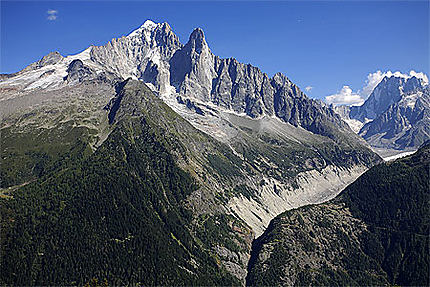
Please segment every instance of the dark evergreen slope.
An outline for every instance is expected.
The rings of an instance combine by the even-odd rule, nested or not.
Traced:
[[[208,154],[224,153],[223,164],[217,168],[240,171],[239,162],[220,144],[195,129],[154,96],[143,83],[126,82],[112,103],[110,114],[113,130],[101,146],[93,153],[86,141],[77,141],[69,153],[60,160],[53,171],[38,180],[1,197],[1,262],[0,283],[10,285],[82,285],[94,278],[116,285],[134,284],[159,285],[240,285],[239,279],[226,270],[214,249],[218,248],[233,255],[229,265],[242,264],[233,257],[240,258],[249,251],[251,232],[242,222],[227,214],[219,204],[207,207],[199,205],[200,210],[196,211],[193,193],[209,193],[199,175],[188,172],[190,166],[194,167],[193,172],[198,174],[200,161],[208,161]],[[193,148],[184,144],[191,139],[204,151],[198,155],[192,153]],[[208,166],[205,177],[210,178],[214,169]],[[213,193],[206,204],[210,205],[217,195]]]
[[[430,147],[429,143],[416,153],[406,158],[374,167],[349,186],[336,198],[328,203],[304,207],[286,212],[274,219],[264,234],[254,242],[247,280],[248,285],[259,286],[264,285],[305,286],[326,285],[324,286],[353,285],[363,286],[371,285],[429,286],[429,240],[430,212],[429,208],[430,192]]]

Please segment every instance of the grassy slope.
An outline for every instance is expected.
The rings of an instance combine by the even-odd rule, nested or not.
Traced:
[[[67,154],[70,150],[79,140],[90,143],[92,146],[100,140],[100,135],[106,132],[107,126],[106,112],[103,108],[108,100],[114,94],[114,88],[109,84],[95,82],[81,84],[71,88],[67,87],[54,91],[47,90],[25,93],[21,96],[7,100],[2,108],[5,114],[1,124],[0,131],[1,164],[0,169],[0,188],[5,188],[29,182],[49,173],[57,161]]]
[[[1,165],[0,176],[1,180],[0,187],[4,188],[20,184],[34,180],[50,172],[57,161],[63,156],[68,153],[78,140],[82,140],[88,142],[90,137],[95,131],[85,127],[73,127],[72,122],[66,122],[53,129],[34,130],[23,132],[16,132],[12,127],[2,128],[1,133],[2,161]]]

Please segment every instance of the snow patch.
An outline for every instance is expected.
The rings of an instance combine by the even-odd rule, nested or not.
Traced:
[[[157,26],[157,24],[150,20],[146,20],[142,26],[143,28],[152,30],[156,28]]]
[[[91,46],[81,52],[77,54],[68,56],[65,58],[68,64],[74,60],[78,59],[82,61],[86,61],[90,60],[91,57],[90,54],[93,47],[94,46]]]
[[[415,153],[417,151],[407,151],[409,152],[405,152],[398,154],[386,157],[383,158],[384,161],[392,161],[397,159],[402,158]]]
[[[410,94],[409,94],[403,97],[400,102],[403,106],[407,106],[411,108],[414,108],[417,100],[422,94],[422,92],[416,92],[418,93]]]
[[[129,34],[128,33],[127,38],[130,38],[143,35],[142,34],[142,32],[145,33],[145,31],[153,31],[157,26],[157,24],[150,20],[146,20],[143,25],[142,25],[137,29],[133,31]]]
[[[361,129],[364,125],[364,123],[358,120],[354,119],[344,119],[344,120],[354,132],[358,134]]]

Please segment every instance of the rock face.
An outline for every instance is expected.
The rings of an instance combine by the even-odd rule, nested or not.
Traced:
[[[52,65],[56,64],[62,60],[63,58],[63,57],[60,53],[56,51],[57,52],[52,52],[45,56],[34,65],[31,67],[35,69],[43,67],[48,65]]]
[[[375,88],[369,97],[362,106],[342,107],[335,107],[336,112],[361,136],[372,146],[376,148],[384,148],[401,150],[416,149],[427,139],[430,137],[430,128],[429,115],[430,111],[429,98],[429,84],[413,76],[409,78],[392,76],[390,77],[385,77]]]
[[[404,79],[406,78],[391,76],[393,77],[384,77],[382,81],[378,84],[372,92],[368,99],[364,102],[362,106],[351,107],[350,117],[359,120],[363,122],[367,119],[373,120],[379,115],[385,111],[391,105],[401,100],[403,93],[407,93],[417,88],[419,81],[415,76],[409,79]]]
[[[129,77],[142,80],[153,85],[159,92],[167,92],[169,87],[170,78],[169,69],[169,61],[175,52],[179,49],[183,47],[178,38],[172,31],[168,23],[158,24],[148,21],[138,29],[134,31],[126,37],[114,39],[104,46],[96,47],[92,47],[89,60],[116,74],[125,79]]]
[[[393,162],[381,164],[369,170],[348,187],[335,199],[323,204],[303,207],[286,212],[272,221],[265,233],[254,242],[247,280],[247,285],[254,286],[336,286],[357,285],[362,286],[381,285],[424,286],[429,284],[429,256],[428,250],[430,221],[428,205],[429,195],[429,184],[430,146],[427,144],[411,156]]]
[[[84,66],[83,62],[81,60],[77,59],[71,62],[66,70],[68,74],[64,79],[70,82],[81,82],[93,74],[92,72],[88,67]]]
[[[105,46],[92,48],[90,55],[92,61],[102,66],[107,70],[120,75],[124,78],[130,77],[140,79],[154,87],[157,92],[161,94],[174,92],[184,98],[189,98],[206,103],[211,103],[227,110],[254,118],[265,116],[275,116],[295,126],[300,126],[314,133],[332,136],[328,130],[327,125],[344,132],[349,132],[348,126],[330,109],[309,98],[283,74],[279,73],[270,78],[259,69],[248,64],[243,64],[234,59],[222,59],[211,53],[203,32],[199,27],[192,32],[187,43],[182,45],[167,23],[157,24],[147,21],[144,25],[126,37],[112,40]]]
[[[404,93],[401,100],[391,105],[382,113],[371,122],[364,125],[359,134],[373,146],[378,147],[386,147],[400,149],[414,149],[430,138],[430,90],[428,86],[425,88],[418,88]]]

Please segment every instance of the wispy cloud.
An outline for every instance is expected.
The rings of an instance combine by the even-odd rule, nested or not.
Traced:
[[[48,11],[47,9],[47,15],[48,13],[47,20],[51,21],[55,21],[58,17],[58,10],[49,9]]]
[[[423,73],[412,70],[407,74],[402,73],[399,71],[393,72],[391,71],[383,72],[379,70],[373,73],[369,73],[363,87],[355,92],[348,86],[346,84],[340,91],[325,98],[326,102],[330,104],[339,105],[361,105],[369,96],[377,85],[382,81],[384,77],[392,77],[392,76],[404,78],[410,78],[414,76],[428,83],[428,77]]]
[[[313,88],[312,86],[306,86],[305,88],[306,92],[310,92]]]

